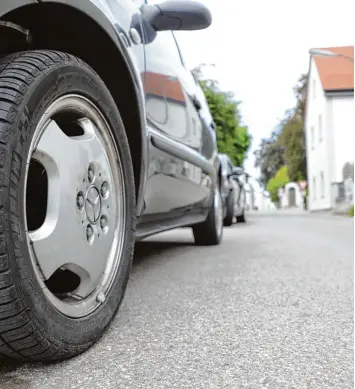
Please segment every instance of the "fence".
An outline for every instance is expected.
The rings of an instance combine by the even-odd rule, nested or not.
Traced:
[[[350,206],[354,205],[354,182],[353,178],[348,178],[344,180],[345,181],[332,183],[332,202],[333,208],[335,212],[340,212],[347,211]]]

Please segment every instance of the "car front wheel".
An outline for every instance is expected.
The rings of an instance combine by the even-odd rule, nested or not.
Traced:
[[[30,51],[4,57],[0,64],[0,263],[0,354],[20,360],[50,361],[68,358],[83,352],[98,340],[113,320],[124,294],[131,266],[134,243],[135,214],[134,177],[129,148],[122,120],[109,91],[96,73],[82,61],[68,54],[50,51]]]

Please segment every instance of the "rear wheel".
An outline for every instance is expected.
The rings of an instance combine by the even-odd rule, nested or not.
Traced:
[[[239,216],[236,217],[237,223],[245,223],[246,221],[244,211],[243,209],[243,213]]]
[[[193,226],[193,232],[196,245],[203,245],[207,246],[212,245],[217,245],[221,242],[223,233],[223,206],[219,186],[217,185],[214,192],[214,196],[211,208],[208,215],[207,219],[202,223]]]
[[[75,356],[90,347],[100,338],[115,316],[124,293],[131,266],[134,243],[135,211],[133,168],[124,126],[111,95],[97,74],[79,59],[63,53],[48,51],[30,51],[9,56],[0,63],[0,132],[1,152],[0,183],[2,191],[0,201],[0,354],[20,360],[57,360]]]

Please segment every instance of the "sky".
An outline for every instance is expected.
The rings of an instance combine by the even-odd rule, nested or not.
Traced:
[[[213,18],[212,25],[206,30],[187,32],[177,32],[176,36],[187,66],[191,69],[202,63],[215,64],[215,67],[205,67],[205,75],[219,81],[221,89],[234,92],[238,100],[242,101],[241,110],[244,121],[253,137],[253,143],[244,167],[251,175],[258,176],[258,172],[254,167],[254,159],[252,153],[257,147],[262,138],[269,136],[282,118],[286,110],[292,108],[295,104],[293,88],[301,74],[309,71],[309,48],[353,45],[355,33],[354,26],[355,2],[351,0],[296,0],[199,0],[210,8]]]

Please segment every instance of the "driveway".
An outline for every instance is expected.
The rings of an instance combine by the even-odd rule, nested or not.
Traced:
[[[276,212],[268,214],[257,213],[250,217],[247,224],[225,229],[224,242],[220,247],[193,247],[191,230],[183,229],[160,235],[138,245],[132,275],[123,305],[111,329],[98,345],[83,355],[70,361],[53,365],[19,366],[0,360],[0,387],[8,389],[157,389],[188,388],[273,389],[349,389],[353,387],[353,219],[328,215],[286,214]]]

